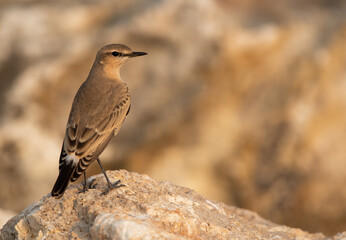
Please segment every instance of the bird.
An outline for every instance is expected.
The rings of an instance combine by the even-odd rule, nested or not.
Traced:
[[[61,198],[70,182],[74,182],[84,173],[84,184],[83,191],[87,191],[86,176],[85,171],[92,162],[97,161],[106,179],[108,186],[107,191],[123,186],[118,179],[115,183],[111,183],[101,164],[99,157],[114,136],[117,135],[126,117],[129,113],[131,104],[129,90],[127,84],[123,82],[120,76],[120,67],[131,58],[146,55],[146,52],[141,52],[133,51],[127,46],[123,44],[110,44],[103,47],[97,52],[95,60],[86,81],[81,85],[75,96],[68,119],[61,151],[59,159],[59,173],[50,195],[56,198]]]

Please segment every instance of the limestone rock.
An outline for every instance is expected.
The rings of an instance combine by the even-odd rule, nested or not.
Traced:
[[[105,194],[106,182],[101,174],[88,179],[91,187],[85,194],[81,192],[82,184],[72,184],[61,199],[54,199],[49,194],[27,208],[17,216],[13,217],[4,227],[1,231],[1,239],[9,240],[14,239],[118,239],[122,240],[139,239],[326,239],[322,234],[310,234],[301,230],[278,225],[263,219],[255,213],[206,199],[190,189],[174,185],[170,183],[157,181],[147,176],[122,170],[118,171],[107,172],[112,181],[120,179],[125,186]],[[332,239],[343,239],[341,234]]]

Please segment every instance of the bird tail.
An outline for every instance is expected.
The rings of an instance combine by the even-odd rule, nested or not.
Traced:
[[[61,198],[63,195],[68,185],[72,175],[75,169],[75,164],[73,164],[73,161],[64,161],[60,167],[59,175],[52,190],[51,195],[56,198]]]

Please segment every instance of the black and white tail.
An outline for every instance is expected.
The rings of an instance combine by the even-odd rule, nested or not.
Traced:
[[[52,190],[51,195],[56,198],[61,198],[64,193],[70,181],[72,175],[75,170],[76,164],[72,159],[68,159],[69,157],[62,148],[59,164],[59,175]]]

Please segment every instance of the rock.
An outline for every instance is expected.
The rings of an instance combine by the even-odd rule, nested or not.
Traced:
[[[260,217],[255,213],[246,210],[228,206],[222,203],[208,200],[190,189],[174,185],[168,182],[160,182],[146,176],[121,170],[106,172],[112,181],[120,179],[125,186],[105,194],[106,184],[103,175],[98,175],[88,179],[92,187],[85,194],[81,192],[82,184],[72,184],[61,199],[54,199],[48,194],[39,201],[33,204],[7,222],[1,231],[1,239],[9,240],[14,239],[116,239],[120,240],[141,239],[327,239],[321,234],[311,234],[301,230],[275,224]],[[335,239],[342,239],[343,234],[339,234]]]

